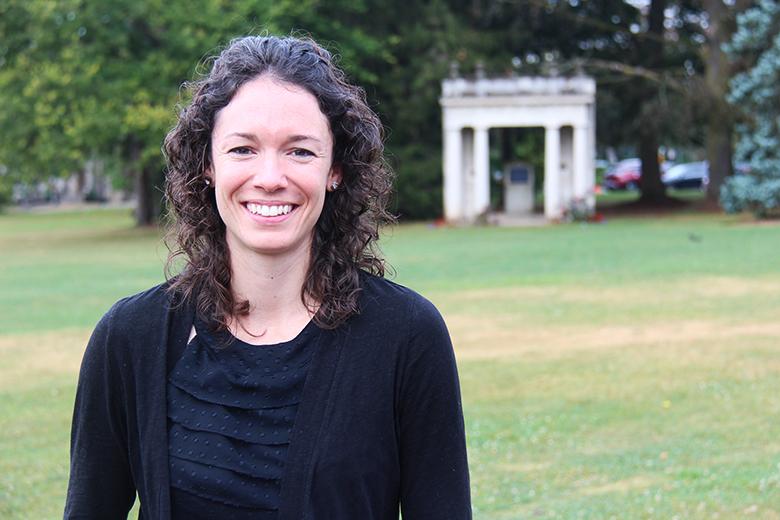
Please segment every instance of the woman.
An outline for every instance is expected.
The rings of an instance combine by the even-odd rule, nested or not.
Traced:
[[[381,125],[359,89],[347,83],[327,52],[309,39],[249,37],[234,40],[218,57],[208,75],[192,85],[192,98],[164,143],[168,161],[167,198],[173,215],[175,244],[168,262],[184,258],[182,272],[162,285],[118,302],[97,325],[86,351],[80,375],[73,419],[70,480],[65,514],[66,518],[124,518],[138,493],[142,518],[398,519],[399,503],[404,520],[471,518],[463,422],[455,362],[447,331],[437,309],[416,293],[383,279],[383,263],[374,248],[380,225],[391,220],[386,210],[391,177],[382,160]]]

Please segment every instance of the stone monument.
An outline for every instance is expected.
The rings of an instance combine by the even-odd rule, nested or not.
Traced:
[[[450,78],[443,80],[440,102],[443,110],[444,199],[445,219],[453,223],[473,223],[490,210],[489,128],[514,127],[543,127],[545,131],[544,186],[544,217],[554,221],[563,218],[568,207],[585,205],[592,210],[595,205],[595,79],[581,75],[570,77],[523,77],[487,78],[479,67],[475,78],[459,77],[454,68]]]

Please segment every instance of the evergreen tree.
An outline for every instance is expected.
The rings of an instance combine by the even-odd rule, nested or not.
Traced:
[[[743,110],[744,119],[737,125],[738,141],[735,153],[738,162],[749,164],[749,173],[728,179],[721,190],[721,203],[726,211],[733,212],[749,210],[759,217],[780,209],[780,5],[773,0],[760,0],[757,5],[741,14],[737,20],[738,28],[727,50],[733,58],[745,60],[750,66],[731,81],[730,102]]]

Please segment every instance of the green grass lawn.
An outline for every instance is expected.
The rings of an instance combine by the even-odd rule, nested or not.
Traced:
[[[755,224],[736,217],[685,215],[663,219],[613,219],[601,224],[577,224],[531,229],[398,227],[387,233],[381,243],[396,273],[394,279],[425,294],[440,308],[450,328],[459,360],[472,475],[472,492],[476,519],[561,518],[780,518],[780,322],[777,318],[780,307],[780,225]],[[67,476],[69,423],[78,367],[85,342],[99,316],[118,298],[160,282],[166,250],[157,230],[134,230],[128,212],[99,210],[79,213],[11,214],[0,218],[0,519],[61,518]]]

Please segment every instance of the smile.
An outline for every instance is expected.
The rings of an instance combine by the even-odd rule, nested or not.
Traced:
[[[295,206],[289,204],[281,205],[270,205],[250,203],[246,203],[245,205],[249,212],[256,215],[267,216],[276,216],[289,214],[293,210]]]

